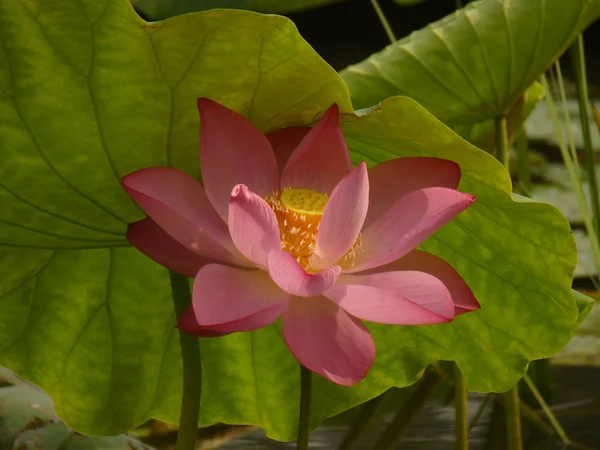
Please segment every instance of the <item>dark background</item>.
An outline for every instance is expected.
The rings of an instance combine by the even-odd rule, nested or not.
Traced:
[[[329,64],[339,71],[351,64],[356,63],[381,50],[390,43],[387,36],[369,0],[348,0],[323,7],[288,15],[296,24],[301,34]],[[401,6],[390,0],[378,0],[397,38],[399,39],[453,12],[456,7],[456,0],[426,0],[422,3],[410,6]],[[600,84],[600,20],[584,33],[587,62],[588,79],[595,84]],[[571,73],[569,60],[565,60],[562,69],[567,76]]]

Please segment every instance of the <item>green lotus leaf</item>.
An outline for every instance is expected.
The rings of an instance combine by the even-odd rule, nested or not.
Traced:
[[[543,98],[545,93],[543,86],[539,82],[535,82],[527,89],[515,104],[513,104],[505,114],[506,118],[508,141],[509,145],[512,145],[528,117]],[[486,121],[468,125],[460,125],[453,127],[454,131],[474,145],[490,153],[495,154],[496,150],[497,144],[494,120]]]
[[[576,325],[579,326],[587,319],[596,303],[595,299],[590,297],[579,291],[573,290],[573,295],[577,303],[578,311],[579,311],[577,320]]]
[[[258,11],[265,13],[278,13],[280,14],[291,13],[313,8],[341,1],[342,0],[131,0],[132,4],[150,20],[161,20],[183,14],[193,12],[203,11],[218,8],[231,8]]]
[[[266,132],[286,126],[313,124],[333,102],[340,105],[344,131],[355,162],[365,160],[371,165],[393,158],[418,154],[456,160],[464,171],[460,189],[478,195],[474,205],[424,243],[423,248],[448,260],[469,283],[482,306],[480,311],[460,316],[450,324],[415,327],[398,327],[368,324],[377,344],[377,360],[366,381],[347,389],[315,376],[312,425],[395,387],[412,384],[427,364],[440,359],[456,360],[473,391],[504,391],[516,382],[530,361],[559,352],[572,335],[578,311],[569,287],[576,261],[575,246],[566,219],[551,205],[511,198],[509,175],[493,157],[469,144],[407,96],[388,99],[376,108],[354,112],[343,80],[302,39],[289,19],[249,12],[218,10],[186,15],[153,24],[142,23],[126,0],[0,0],[0,299],[0,362],[49,393],[63,421],[85,434],[115,435],[154,417],[173,424],[178,420],[182,385],[181,362],[167,271],[128,246],[124,236],[126,224],[143,216],[120,187],[120,177],[147,166],[173,166],[198,177],[198,121],[196,97],[209,97],[243,114]],[[201,340],[204,375],[200,424],[220,422],[259,425],[274,439],[291,440],[296,436],[300,370],[282,341],[278,323],[259,331]]]
[[[577,292],[576,296],[581,312],[578,321],[578,328],[574,337],[562,351],[552,359],[555,363],[563,365],[571,365],[600,366],[600,308],[596,305],[597,301],[593,300],[581,293]]]
[[[579,33],[600,16],[600,0],[533,0],[527,1],[482,0],[471,3],[447,17],[411,34],[365,60],[340,72],[350,89],[355,106],[359,108],[368,107],[394,95],[406,95],[413,98],[450,126],[471,124],[500,117],[516,102],[523,93],[569,45]]]
[[[124,246],[126,224],[144,217],[120,186],[121,177],[143,166],[173,166],[198,176],[198,115],[194,99],[204,96],[218,97],[221,102],[242,112],[263,129],[273,130],[291,123],[309,123],[335,101],[345,113],[352,112],[347,90],[333,69],[301,38],[292,22],[282,17],[271,17],[244,11],[208,11],[198,15],[187,15],[151,25],[141,21],[125,0],[84,1],[82,8],[79,3],[57,0],[30,2],[0,0],[0,189],[0,245],[45,248],[100,248]]]

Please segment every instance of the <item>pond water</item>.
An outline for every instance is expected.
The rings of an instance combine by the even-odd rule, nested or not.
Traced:
[[[569,445],[568,449],[585,448],[592,450],[600,450],[600,368],[581,366],[554,366],[552,370],[555,386],[553,410],[571,440],[586,447]],[[404,438],[393,448],[404,450],[454,450],[454,408],[441,406],[435,401],[428,403],[405,433]],[[221,444],[218,448],[224,450],[258,450],[295,449],[294,443],[281,443],[267,439],[260,430],[255,430]],[[311,435],[311,449],[337,449],[348,429],[348,426],[322,426]],[[490,417],[489,412],[491,408],[487,408],[470,435],[470,450],[484,450],[485,436]],[[376,428],[366,433],[353,449],[360,450],[371,450],[380,432],[384,429],[391,419],[391,415],[379,420]],[[528,446],[524,450],[552,450],[565,448],[558,440],[550,438],[548,442],[542,442],[535,446]],[[483,400],[484,395],[472,395],[469,402],[469,411],[472,416]]]

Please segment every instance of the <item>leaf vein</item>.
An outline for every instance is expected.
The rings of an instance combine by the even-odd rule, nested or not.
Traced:
[[[492,73],[491,67],[488,59],[487,54],[479,33],[473,22],[468,9],[463,10],[464,15],[471,27],[476,37],[479,42],[479,47],[486,69],[488,76],[489,81],[495,96],[496,102],[496,109],[502,109],[498,102],[500,101],[499,91],[496,86]]]
[[[450,47],[444,38],[440,36],[438,31],[435,27],[431,26],[430,28],[434,36],[445,46],[452,58],[454,62],[455,67],[461,72],[463,76],[468,82],[479,99],[482,105],[485,105],[490,111],[493,115],[493,111],[490,107],[489,102],[486,101],[473,80],[473,79],[458,61],[455,56],[454,52]]]
[[[35,299],[34,292],[36,288],[39,277],[49,266],[53,260],[56,254],[55,250],[50,255],[47,261],[39,267],[39,269],[16,286],[1,295],[3,298],[11,293],[16,291],[27,284],[33,279],[33,284],[29,293],[29,306],[26,320],[24,326],[13,341],[0,350],[0,353],[5,352],[16,344],[25,336],[25,332],[29,329],[31,322],[31,318]]]
[[[6,220],[0,219],[0,223],[4,224],[43,235],[53,237],[70,241],[83,242],[111,243],[116,243],[125,242],[124,240],[118,241],[105,241],[100,239],[82,238],[77,238],[70,236],[66,237],[59,234],[48,231],[36,229],[36,228],[29,227],[20,223],[14,223]]]
[[[98,227],[91,226],[51,211],[36,205],[18,194],[10,189],[5,185],[0,182],[0,188],[4,189],[7,192],[15,198],[25,204],[39,211],[56,218],[88,230],[96,231],[101,233],[113,235],[122,237],[124,235],[120,233],[104,230]]]
[[[51,171],[68,187],[77,194],[87,200],[88,202],[97,207],[120,222],[127,224],[127,221],[123,218],[117,215],[92,198],[86,195],[64,177],[50,161],[35,138],[32,131],[21,112],[15,97],[11,97],[14,109],[20,121],[27,132],[33,144],[41,158]],[[14,86],[14,78],[9,64],[8,67],[8,71],[12,86]],[[2,39],[0,39],[0,45],[2,45],[5,52],[8,55],[4,46]]]
[[[467,110],[462,112],[462,115],[473,115],[471,112],[472,107],[463,97],[459,95],[444,81],[427,65],[411,51],[403,45],[396,46],[420,65],[420,66],[424,68],[426,72],[430,74],[431,76],[439,86],[447,92],[459,102],[466,106]]]

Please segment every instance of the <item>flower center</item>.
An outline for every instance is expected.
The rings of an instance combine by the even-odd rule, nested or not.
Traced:
[[[291,254],[305,270],[310,271],[310,259],[313,253],[318,229],[328,200],[327,194],[307,189],[299,189],[285,188],[281,194],[277,191],[265,199],[274,211],[279,224],[280,232],[280,242],[281,248]],[[354,265],[354,259],[358,251],[362,249],[360,235],[352,248],[345,256],[343,262],[347,262],[350,267]]]
[[[307,189],[287,189],[281,194],[280,199],[281,203],[293,214],[294,213],[307,216],[307,218],[319,221],[323,214],[328,198],[326,194]]]

